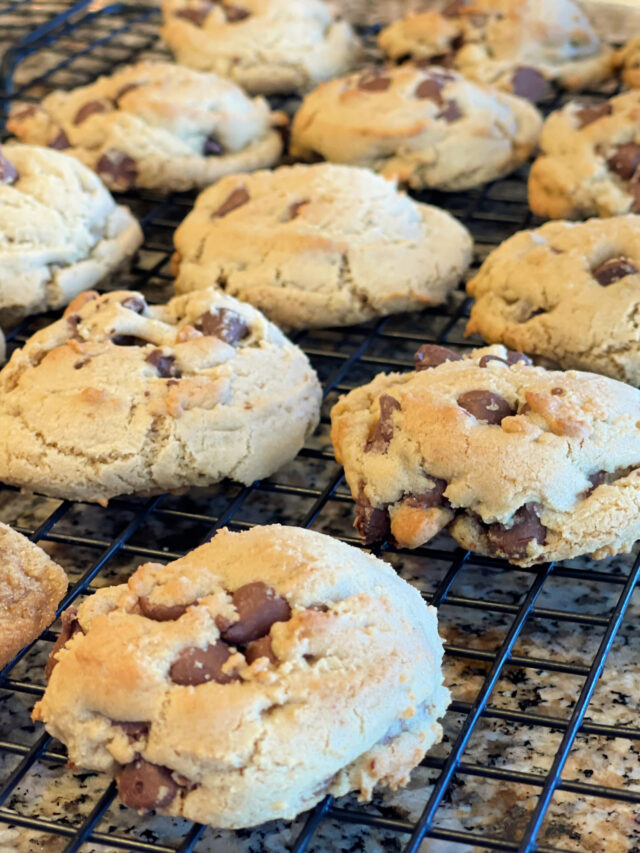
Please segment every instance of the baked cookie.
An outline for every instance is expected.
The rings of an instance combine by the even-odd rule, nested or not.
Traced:
[[[57,564],[39,547],[7,525],[0,523],[0,671],[25,646],[31,642],[54,620],[56,609],[67,589],[68,581],[64,570]]]
[[[128,265],[142,241],[142,230],[128,208],[117,205],[97,177],[88,169],[74,159],[56,151],[34,146],[9,143],[0,151],[0,322],[4,327],[31,313],[64,306],[85,288],[103,284]]]
[[[601,42],[583,11],[571,0],[471,0],[467,3],[453,1],[443,11],[413,14],[388,26],[379,34],[378,42],[383,51],[394,60],[415,59],[455,68],[470,79],[489,84],[534,101],[549,95],[549,81],[574,91],[595,86],[613,76],[613,49]]]
[[[92,168],[112,190],[123,191],[138,187],[164,191],[202,188],[230,173],[268,167],[278,162],[282,148],[281,136],[273,125],[279,121],[279,114],[271,114],[267,102],[262,98],[251,99],[235,84],[214,74],[198,72],[166,62],[131,65],[109,77],[101,77],[93,84],[68,91],[54,91],[38,105],[15,105],[7,126],[21,140],[65,150]]]
[[[367,800],[378,783],[394,788],[407,783],[411,771],[443,733],[437,719],[445,713],[449,697],[441,675],[442,644],[437,632],[436,612],[389,565],[364,552],[314,531],[273,525],[235,534],[223,529],[210,542],[169,565],[145,564],[123,585],[100,590],[74,611],[66,611],[66,628],[52,655],[51,678],[43,699],[34,707],[34,717],[67,746],[70,760],[79,767],[114,774],[123,803],[141,812],[152,810],[220,827],[240,828],[279,818],[292,818],[329,794],[340,795],[356,789]]]
[[[527,357],[499,346],[476,350],[463,357],[444,347],[425,344],[416,354],[416,372],[383,375],[342,397],[332,410],[332,436],[337,460],[344,465],[346,478],[357,503],[356,528],[367,544],[391,538],[401,547],[418,548],[445,527],[464,548],[525,566],[544,561],[565,559],[588,553],[598,558],[630,550],[640,535],[640,391],[611,379],[589,373],[552,371],[533,366]]]
[[[552,222],[532,231],[518,232],[490,254],[476,275],[468,284],[468,293],[476,298],[467,329],[468,334],[478,332],[490,343],[499,342],[519,350],[545,357],[563,367],[596,371],[635,385],[640,384],[640,345],[636,315],[640,294],[640,216],[628,215],[609,219],[593,219],[583,223]]]
[[[395,184],[365,169],[324,163],[289,167],[226,178],[200,195],[194,208],[175,233],[178,269],[175,290],[185,292],[215,284],[236,297],[251,302],[281,327],[294,329],[359,323],[376,316],[442,303],[461,278],[471,259],[472,241],[466,229],[445,211],[417,202],[397,191]]]
[[[365,166],[416,188],[430,187],[452,191],[466,189],[505,175],[527,160],[536,145],[542,122],[539,112],[526,100],[468,81],[458,73],[437,67],[421,68],[409,64],[393,68],[376,67],[325,83],[305,98],[292,126],[291,154],[306,161],[321,158],[336,162]]]
[[[594,216],[604,217],[640,211],[640,91],[632,91],[590,107],[573,102],[566,104],[561,110],[551,113],[545,122],[540,141],[541,153],[531,167],[528,187],[530,207],[535,214],[547,218],[579,219]]]
[[[231,79],[253,94],[285,94],[307,92],[320,82],[349,71],[359,57],[359,43],[349,23],[337,20],[330,5],[322,0],[242,0],[238,3],[222,2],[215,3],[210,0],[166,0],[163,4],[164,24],[161,35],[179,62],[196,69],[211,71]]]
[[[318,422],[321,389],[307,358],[255,309],[211,288],[171,300],[166,306],[149,307],[139,292],[119,291],[100,296],[94,293],[81,294],[60,320],[33,335],[0,372],[0,481],[54,496],[102,503],[119,494],[154,493],[190,486],[210,484],[229,477],[246,484],[270,474],[294,457]]]
[[[614,64],[617,71],[621,74],[623,82],[631,88],[640,88],[640,36],[634,36],[621,48],[617,51],[614,57]]]

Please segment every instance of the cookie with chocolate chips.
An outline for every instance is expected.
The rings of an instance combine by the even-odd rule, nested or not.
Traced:
[[[201,70],[212,71],[237,83],[250,93],[267,95],[301,93],[308,91],[321,82],[351,70],[360,55],[359,42],[350,25],[345,20],[337,20],[334,9],[323,0],[212,0],[164,0],[162,37],[179,63]]]
[[[536,144],[543,121],[536,108],[525,99],[468,80],[455,71],[438,67],[422,67],[406,64],[398,67],[373,67],[324,84],[305,97],[292,125],[290,153],[301,160],[312,161],[320,157],[333,162],[366,167],[417,189],[431,187],[449,191],[466,189],[508,174],[528,159]]]
[[[324,327],[362,322],[378,316],[442,303],[459,281],[470,262],[472,242],[467,230],[445,211],[417,202],[399,191],[393,183],[365,169],[324,163],[289,167],[230,177],[207,189],[175,233],[176,292],[186,292],[216,284],[226,292],[255,305],[282,328]]]
[[[586,15],[573,0],[469,0],[469,2],[449,3],[441,12],[431,11],[411,14],[383,29],[378,38],[379,46],[394,61],[403,61],[408,58],[456,69],[470,79],[495,86],[535,102],[549,96],[551,82],[574,91],[595,87],[612,76],[613,49],[601,41]]]
[[[146,494],[214,483],[228,477],[247,484],[268,475],[293,458],[318,423],[321,392],[318,380],[305,355],[257,310],[211,288],[173,299],[166,305],[149,307],[141,294],[118,290],[99,297],[94,291],[81,294],[58,321],[36,333],[12,357],[0,375],[0,481],[58,497],[104,503],[119,494]]]
[[[442,648],[434,609],[385,562],[327,536],[298,528],[262,525],[242,533],[219,531],[212,541],[167,566],[148,564],[140,567],[125,585],[99,590],[66,619],[74,628],[67,631],[53,652],[49,684],[33,715],[67,746],[70,761],[79,768],[107,772],[116,779],[121,802],[140,812],[154,811],[220,827],[241,828],[277,818],[291,819],[329,794],[338,796],[357,790],[362,799],[370,799],[375,785],[400,786],[443,732],[438,721],[450,700],[441,673]]]
[[[387,539],[404,548],[420,547],[445,528],[465,548],[522,566],[590,554],[597,558],[629,551],[640,536],[640,391],[612,379],[590,373],[552,371],[533,366],[528,356],[496,345],[462,355],[441,345],[427,344],[416,353],[416,371],[383,375],[341,398],[331,412],[333,445],[357,504],[355,526],[367,545]]]
[[[533,164],[530,172],[528,189],[530,206],[533,212],[542,217],[556,219],[582,219],[592,216],[606,217],[640,212],[640,91],[632,91],[595,104],[569,103],[546,119],[540,141],[540,154]]]
[[[637,385],[640,381],[640,343],[638,339],[637,308],[640,298],[640,216],[629,214],[607,219],[592,219],[582,223],[550,222],[537,229],[519,232],[491,252],[477,273],[467,284],[468,293],[476,299],[467,329],[468,334],[479,332],[488,343],[499,343],[540,356],[562,367],[594,371]]]
[[[92,168],[110,189],[121,192],[142,188],[166,191],[204,188],[227,174],[272,166],[279,160],[282,149],[282,138],[275,126],[287,120],[282,114],[272,113],[265,99],[248,97],[236,84],[215,74],[195,71],[166,62],[143,62],[122,69],[89,85],[70,90],[55,90],[38,105],[15,104],[7,126],[22,141],[62,149]]]
[[[31,313],[65,306],[85,288],[106,284],[115,274],[127,269],[142,240],[142,229],[127,207],[118,205],[96,176],[85,166],[63,153],[37,146],[9,143],[0,152],[0,325],[10,325]],[[4,356],[4,340],[0,335],[2,359]]]

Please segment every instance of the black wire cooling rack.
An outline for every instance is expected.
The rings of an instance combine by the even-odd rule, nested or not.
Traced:
[[[370,804],[328,799],[290,825],[281,823],[233,834],[152,816],[140,819],[115,803],[115,787],[102,777],[86,773],[72,803],[56,810],[40,781],[50,777],[62,785],[75,777],[66,769],[64,748],[27,720],[32,704],[43,692],[42,664],[58,631],[48,631],[0,672],[0,849],[62,851],[144,851],[158,853],[214,851],[377,851],[488,850],[549,853],[567,851],[640,851],[640,787],[624,775],[611,775],[608,751],[621,742],[638,764],[637,691],[614,690],[615,680],[604,678],[605,697],[594,702],[608,654],[615,668],[619,650],[632,644],[634,605],[629,610],[640,569],[634,555],[596,564],[585,560],[521,570],[499,561],[467,554],[444,536],[412,553],[387,548],[383,556],[418,586],[427,601],[439,607],[446,648],[445,662],[455,698],[446,717],[444,743],[426,758],[407,794],[412,802],[379,796]],[[462,288],[447,306],[346,329],[307,332],[296,337],[323,380],[325,399],[321,427],[294,463],[267,480],[243,487],[230,483],[186,495],[112,501],[108,508],[30,496],[0,486],[0,517],[49,549],[68,568],[73,582],[61,608],[104,585],[121,581],[141,561],[174,559],[209,538],[222,525],[241,531],[257,523],[283,522],[321,530],[359,547],[351,528],[353,505],[328,441],[328,411],[338,395],[386,370],[410,369],[412,352],[426,341],[468,348],[463,332],[469,307]],[[0,109],[5,117],[11,99],[36,100],[55,88],[82,85],[122,63],[160,54],[157,9],[118,4],[95,10],[17,0],[0,10],[13,16],[12,45],[3,62]],[[420,198],[447,208],[469,227],[476,239],[476,263],[507,236],[532,222],[526,204],[525,169],[508,179],[465,194],[425,194]],[[170,294],[169,262],[173,231],[194,202],[190,195],[161,199],[142,191],[122,198],[140,217],[146,240],[132,271],[117,286],[141,289],[152,302]],[[53,316],[31,318],[8,334],[10,350]],[[552,738],[543,760],[526,761],[521,756]],[[563,706],[543,698],[560,685],[569,698]],[[570,638],[576,654],[558,652],[559,635]],[[570,761],[579,745],[588,757],[582,764]],[[593,774],[598,762],[610,771]]]

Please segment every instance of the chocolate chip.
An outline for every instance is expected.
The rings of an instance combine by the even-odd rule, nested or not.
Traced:
[[[133,90],[140,87],[143,84],[132,82],[125,85],[119,89],[115,96],[115,100],[118,101],[124,97],[124,95]]]
[[[436,116],[439,118],[444,119],[447,123],[451,123],[456,120],[462,117],[462,113],[456,101],[451,99],[446,102],[445,108]]]
[[[456,54],[454,50],[445,53],[436,55],[426,59],[418,59],[414,60],[414,65],[417,67],[427,67],[431,65],[440,65],[446,68],[452,68],[455,63]]]
[[[527,356],[520,352],[508,350],[506,359],[493,355],[486,355],[481,358],[479,362],[479,367],[487,367],[488,363],[492,361],[497,361],[510,366],[519,363],[527,365],[532,365],[532,360]]]
[[[138,175],[136,161],[124,152],[118,149],[110,148],[100,157],[97,163],[96,170],[101,177],[108,178],[110,183],[118,190],[127,190],[133,188],[136,183]]]
[[[505,554],[508,559],[519,559],[527,556],[527,544],[534,541],[540,544],[544,544],[546,537],[546,529],[541,523],[538,516],[535,503],[526,503],[514,513],[511,525],[507,527],[499,523],[492,524],[487,531],[487,536],[491,545]]]
[[[95,99],[84,104],[77,112],[74,118],[74,125],[79,125],[92,115],[106,112],[110,109],[101,101]]]
[[[515,411],[503,397],[493,392],[485,390],[473,390],[460,395],[457,400],[458,405],[467,411],[478,420],[493,425],[499,425],[503,418],[514,415]]]
[[[563,388],[559,387],[555,387],[551,389],[551,394],[555,396],[563,396],[565,392]]]
[[[606,482],[607,472],[604,470],[600,470],[588,476],[588,478],[593,488],[589,490],[589,494],[593,492],[596,488]]]
[[[171,355],[164,355],[161,349],[156,348],[146,356],[145,361],[155,367],[159,376],[163,378],[168,378],[173,377],[178,379],[181,375],[181,371],[175,366],[175,356]]]
[[[186,612],[188,605],[178,604],[168,605],[152,602],[147,596],[140,596],[139,601],[140,610],[145,617],[159,622],[174,621],[181,617]]]
[[[393,412],[401,409],[400,403],[393,397],[387,394],[382,394],[379,399],[380,415],[372,435],[365,444],[365,452],[385,453],[392,439],[394,429],[392,419]]]
[[[194,323],[196,329],[201,331],[203,335],[216,337],[233,346],[249,334],[249,329],[244,319],[235,311],[221,307],[216,313],[206,312],[199,317]]]
[[[141,812],[147,812],[157,808],[167,807],[174,799],[178,791],[178,786],[172,778],[171,772],[168,768],[153,764],[141,758],[137,758],[134,762],[123,767],[116,777],[118,792],[123,803],[127,806]]]
[[[515,95],[523,97],[531,101],[538,101],[546,94],[548,87],[546,78],[535,68],[524,66],[520,66],[514,73],[512,79],[512,90]]]
[[[425,344],[416,352],[414,358],[416,371],[419,371],[436,367],[443,363],[450,361],[461,361],[463,357],[454,351],[442,346],[430,344]]]
[[[213,3],[203,2],[197,7],[189,8],[185,8],[178,11],[175,16],[189,21],[197,26],[202,26],[213,7]]]
[[[440,506],[443,502],[444,492],[448,486],[445,480],[427,475],[434,481],[434,485],[431,490],[418,494],[407,496],[403,498],[403,503],[411,507],[426,509],[431,507]]]
[[[4,155],[0,150],[0,184],[11,184],[15,182],[18,177],[18,173],[15,167]]]
[[[632,200],[631,212],[636,213],[640,213],[640,176],[636,173],[627,186],[627,192],[632,196],[633,202]]]
[[[33,117],[37,113],[39,109],[38,105],[33,104],[21,109],[12,112],[11,119],[21,121]]]
[[[81,321],[81,318],[79,314],[74,313],[67,316],[66,319],[67,325],[71,334],[75,334],[79,325]]]
[[[76,633],[83,631],[77,618],[77,608],[71,607],[62,612],[61,617],[61,631],[51,651],[45,667],[45,676],[48,682],[57,663],[56,655]]]
[[[144,347],[148,345],[149,341],[139,337],[131,335],[116,335],[111,338],[111,342],[116,346],[135,346]]]
[[[73,368],[76,369],[80,369],[87,365],[88,364],[91,358],[87,358],[74,363]]]
[[[209,644],[204,649],[194,646],[183,649],[172,663],[169,672],[171,680],[176,684],[183,686],[195,686],[213,681],[220,684],[226,684],[239,679],[236,673],[226,674],[221,670],[231,654],[228,646],[221,641],[214,644]]]
[[[251,13],[247,10],[241,7],[233,5],[225,5],[224,9],[227,22],[236,22],[247,19]]]
[[[415,96],[420,99],[428,99],[434,101],[437,105],[442,105],[444,101],[441,94],[443,87],[443,82],[437,78],[431,77],[420,82],[415,91]]]
[[[358,81],[358,88],[365,91],[372,92],[380,92],[385,91],[391,86],[391,78],[384,75],[383,69],[371,69],[362,74]]]
[[[289,221],[297,218],[299,212],[302,207],[308,204],[308,200],[302,200],[291,204],[288,209],[288,217]]]
[[[630,180],[633,176],[640,163],[640,145],[634,142],[630,142],[622,145],[616,146],[614,154],[606,161],[610,168],[624,180]]]
[[[605,116],[611,115],[612,111],[612,106],[610,102],[607,101],[597,106],[586,107],[576,112],[576,116],[579,122],[579,127],[582,128]]]
[[[268,633],[274,623],[288,621],[291,615],[291,609],[286,599],[277,595],[273,589],[259,580],[242,586],[235,590],[232,597],[233,603],[239,617],[222,635],[223,639],[227,642],[235,644],[244,644],[262,637]]]
[[[147,307],[144,297],[132,296],[124,299],[120,304],[125,308],[139,314],[143,314]]]
[[[486,368],[491,361],[496,361],[508,365],[507,360],[494,355],[485,355],[480,359],[479,363],[479,367]]]
[[[211,218],[220,218],[225,216],[237,208],[247,203],[250,198],[248,191],[244,186],[239,186],[231,192],[231,193],[219,208],[211,214]]]
[[[593,271],[593,275],[600,285],[607,286],[620,279],[638,272],[638,269],[627,259],[622,256],[617,258],[612,258],[606,261]]]
[[[113,724],[121,728],[127,735],[131,739],[135,739],[146,736],[149,731],[151,725],[147,722],[123,721],[115,721],[114,719]]]
[[[61,129],[56,136],[52,141],[48,143],[48,147],[58,150],[63,150],[72,146],[64,130]]]
[[[273,651],[271,637],[267,635],[248,644],[245,651],[245,657],[248,664],[252,664],[256,660],[262,657],[266,657],[274,665],[279,662]]]
[[[356,505],[357,513],[354,526],[362,538],[366,546],[374,543],[383,541],[389,537],[390,533],[390,520],[387,508],[374,508],[361,491],[358,497]]]
[[[224,154],[225,150],[223,146],[212,133],[205,141],[203,151],[203,156],[219,156]]]

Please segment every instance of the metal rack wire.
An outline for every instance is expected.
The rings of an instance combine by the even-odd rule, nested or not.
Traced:
[[[370,806],[328,798],[292,826],[285,849],[293,851],[381,849],[416,853],[425,839],[447,843],[446,850],[496,850],[517,853],[562,853],[547,825],[553,799],[559,794],[611,802],[614,810],[640,803],[640,791],[632,786],[606,784],[563,775],[567,759],[578,738],[605,738],[640,743],[640,726],[589,719],[590,701],[629,606],[640,572],[640,559],[630,557],[586,570],[583,563],[516,569],[503,562],[467,554],[442,537],[411,554],[388,548],[383,555],[420,587],[426,600],[446,611],[446,661],[459,664],[479,688],[465,699],[455,698],[449,713],[458,722],[448,730],[446,747],[425,758],[421,806],[411,814],[377,800]],[[173,559],[205,540],[223,525],[240,531],[258,523],[279,521],[319,529],[360,547],[351,530],[352,502],[327,440],[328,410],[339,394],[385,370],[410,368],[412,352],[424,341],[467,347],[474,344],[462,338],[468,302],[461,289],[449,305],[415,315],[394,317],[352,328],[301,333],[296,341],[308,353],[324,384],[325,398],[321,428],[293,464],[267,480],[243,487],[229,483],[181,497],[113,500],[107,509],[22,495],[8,488],[0,488],[0,517],[69,560],[73,583],[60,609],[104,584],[118,582],[140,561]],[[0,826],[43,833],[45,849],[59,851],[120,850],[165,853],[227,849],[221,839],[201,848],[208,830],[183,822],[165,841],[152,816],[136,823],[136,831],[124,832],[109,824],[116,789],[98,776],[93,798],[78,820],[70,820],[39,809],[20,809],[18,791],[27,787],[35,768],[61,768],[67,759],[61,745],[26,723],[0,733]],[[54,88],[81,85],[119,64],[161,52],[157,39],[158,10],[117,4],[92,12],[66,7],[60,20],[48,19],[47,30],[14,45],[2,64],[5,89],[0,95],[0,107],[5,114],[11,99],[35,100]],[[421,199],[444,206],[460,218],[475,235],[478,260],[511,233],[530,224],[523,170],[517,175],[483,189],[463,194],[424,194]],[[121,198],[140,216],[146,242],[129,276],[117,286],[140,288],[154,302],[170,293],[169,261],[173,231],[193,203],[187,194],[164,199],[143,192]],[[440,818],[456,790],[462,803],[473,795],[475,780],[503,795],[520,785],[531,791],[530,806],[515,825],[459,828]],[[470,745],[487,724],[513,738],[518,730],[555,732],[556,744],[547,767],[534,772],[474,758]],[[13,701],[26,710],[43,691],[41,664],[56,636],[50,630],[0,672],[0,706]],[[576,681],[575,697],[568,715],[541,713],[525,702],[516,708],[497,702],[499,684],[531,679],[535,686],[545,675]],[[522,643],[533,622],[541,622],[590,635],[592,655],[570,661]],[[601,608],[558,606],[553,584],[580,585],[586,582],[603,599]],[[469,625],[474,617],[501,629],[492,648],[476,643]],[[17,345],[54,315],[29,319],[8,334],[10,348]],[[349,827],[363,832],[356,846],[348,847]],[[247,839],[247,850],[257,850],[250,832],[235,836]],[[9,7],[15,15],[28,4],[20,0]],[[513,589],[510,597],[495,593],[497,587]],[[572,851],[596,848],[576,845],[574,835]],[[336,830],[332,836],[322,835],[328,825]],[[640,850],[629,835],[629,850]]]

